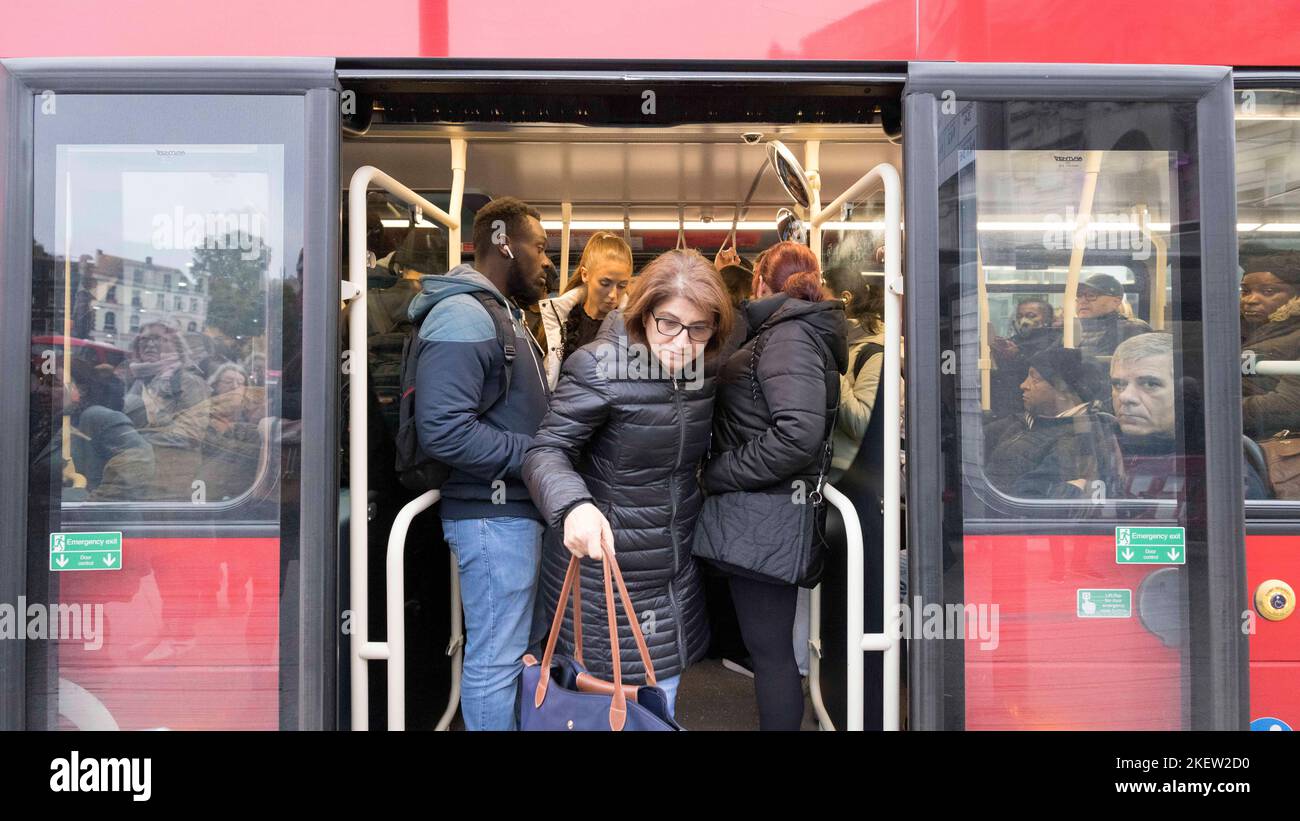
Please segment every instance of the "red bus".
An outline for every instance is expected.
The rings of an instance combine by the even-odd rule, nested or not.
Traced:
[[[1024,4],[823,0],[781,15],[732,1],[614,12],[582,1],[493,13],[446,2],[410,0],[373,6],[362,19],[343,3],[221,6],[255,25],[174,16],[160,3],[73,10],[59,3],[12,11],[0,39],[0,195],[4,204],[0,373],[30,373],[0,414],[0,606],[12,605],[0,652],[0,727],[8,729],[304,729],[453,727],[462,636],[457,592],[430,495],[406,493],[393,478],[391,436],[403,300],[416,276],[444,271],[464,254],[463,228],[490,198],[512,194],[540,208],[562,281],[593,230],[623,232],[641,264],[682,243],[711,255],[727,241],[751,256],[776,241],[783,208],[828,267],[850,264],[885,294],[886,356],[876,439],[832,485],[832,567],[806,605],[811,727],[859,729],[1291,729],[1300,719],[1300,622],[1293,616],[1300,532],[1288,394],[1300,358],[1254,350],[1255,324],[1241,322],[1242,277],[1300,254],[1300,37],[1288,27],[1294,3],[1260,2],[1220,21],[1215,3]],[[1004,354],[1025,303],[1044,306],[1067,349],[1091,345],[1082,319],[1099,292],[1165,342],[1168,372],[1163,399],[1168,445],[1156,453],[1125,452],[1115,478],[1056,487],[1008,466],[998,424],[1022,398]],[[681,719],[686,726],[744,729],[750,721],[692,694],[691,677],[717,674],[711,662],[685,674]],[[1117,403],[1129,379],[1112,346],[1099,358]],[[1263,411],[1241,397],[1272,396]]]

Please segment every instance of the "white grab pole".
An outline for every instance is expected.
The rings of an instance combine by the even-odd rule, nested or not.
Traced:
[[[885,411],[883,437],[884,472],[883,481],[884,527],[883,562],[883,639],[889,643],[884,650],[883,730],[896,732],[899,728],[899,684],[901,636],[893,629],[901,611],[898,592],[900,587],[899,570],[901,544],[902,466],[900,377],[902,372],[902,303],[904,288],[902,269],[902,194],[900,175],[892,165],[877,166],[885,189],[885,292],[884,316],[886,335],[882,375],[884,382],[882,399]]]
[[[387,658],[387,645],[368,641],[368,457],[367,442],[368,422],[366,273],[367,267],[366,226],[367,192],[372,184],[394,195],[406,204],[419,207],[425,216],[446,226],[458,235],[459,221],[374,166],[363,166],[354,173],[349,186],[349,275],[343,295],[350,304],[348,356],[349,388],[350,581],[349,606],[352,612],[351,657],[351,712],[353,730],[368,730],[368,701],[367,660]],[[459,242],[452,246],[459,253]]]
[[[1292,360],[1259,360],[1254,363],[1254,374],[1264,376],[1289,376],[1300,375],[1300,361]]]
[[[821,236],[820,223],[812,221],[812,217],[822,212],[821,201],[821,181],[819,169],[820,141],[813,140],[805,143],[805,150],[804,169],[810,193],[810,201],[808,212],[810,218],[809,245],[814,255],[820,263],[821,255]]]
[[[435,731],[444,731],[448,729],[455,715],[461,695],[461,678],[463,666],[463,650],[464,644],[462,603],[460,590],[458,562],[454,553],[448,551],[451,584],[450,609],[451,636],[445,653],[452,658],[451,685],[448,703],[442,716],[435,727]]]
[[[846,624],[846,672],[847,678],[846,701],[846,729],[859,731],[864,727],[863,686],[865,667],[861,646],[864,633],[864,577],[865,571],[864,544],[860,522],[854,504],[828,482],[823,487],[823,495],[839,512],[844,523],[846,546],[846,599],[847,603]]]
[[[448,229],[448,271],[454,268],[461,263],[462,229],[459,221],[462,209],[466,165],[467,143],[465,139],[455,138],[450,140],[451,154],[452,182],[448,210],[450,214],[455,215],[455,225],[446,224]]]
[[[389,536],[386,559],[387,704],[389,731],[405,730],[405,637],[404,552],[407,533],[413,517],[436,504],[440,496],[439,490],[430,490],[405,505],[396,518]]]
[[[819,584],[810,591],[809,600],[809,676],[809,697],[821,731],[832,731],[836,729],[825,704],[820,685],[821,667],[820,663],[822,650],[820,625],[821,609],[821,585]]]
[[[883,436],[883,521],[882,570],[884,596],[882,602],[883,632],[867,634],[864,630],[865,591],[863,578],[865,565],[860,521],[851,502],[828,483],[823,490],[828,500],[838,508],[845,522],[847,545],[847,617],[848,651],[847,730],[860,730],[864,727],[863,704],[864,651],[884,652],[882,726],[886,731],[899,729],[899,696],[900,638],[895,630],[900,610],[898,598],[901,527],[901,466],[902,462],[900,396],[902,324],[902,194],[900,174],[890,163],[882,163],[871,169],[828,206],[813,211],[810,221],[815,251],[819,253],[820,227],[845,204],[883,187],[885,196],[885,346],[881,377],[885,381],[881,407],[872,412],[885,412]],[[815,679],[810,682],[810,693],[822,727],[831,726],[829,717],[820,703],[820,686]],[[814,601],[820,603],[820,589],[813,591]],[[810,657],[810,677],[814,671],[814,662]]]
[[[561,260],[559,289],[561,293],[565,292],[568,283],[571,234],[572,202],[566,201],[561,204],[562,225],[561,242]]]

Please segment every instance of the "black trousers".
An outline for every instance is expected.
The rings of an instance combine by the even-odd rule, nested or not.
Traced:
[[[795,658],[792,640],[798,589],[795,585],[762,581],[734,575],[729,577],[730,588],[745,645],[752,659],[760,718],[760,730],[785,730],[796,731],[800,728],[804,709],[801,679]]]

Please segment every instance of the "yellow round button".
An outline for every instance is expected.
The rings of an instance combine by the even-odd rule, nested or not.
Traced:
[[[1269,621],[1279,621],[1288,617],[1295,609],[1295,593],[1291,586],[1282,580],[1272,579],[1263,582],[1259,585],[1255,593],[1255,606],[1260,615]]]

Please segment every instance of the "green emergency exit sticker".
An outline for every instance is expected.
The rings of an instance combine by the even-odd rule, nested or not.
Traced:
[[[1132,614],[1130,589],[1077,589],[1076,614],[1078,618],[1130,618]]]
[[[1185,532],[1183,527],[1115,527],[1116,564],[1185,564],[1186,560]]]
[[[50,571],[119,570],[122,563],[122,532],[91,532],[87,533],[50,533]]]

